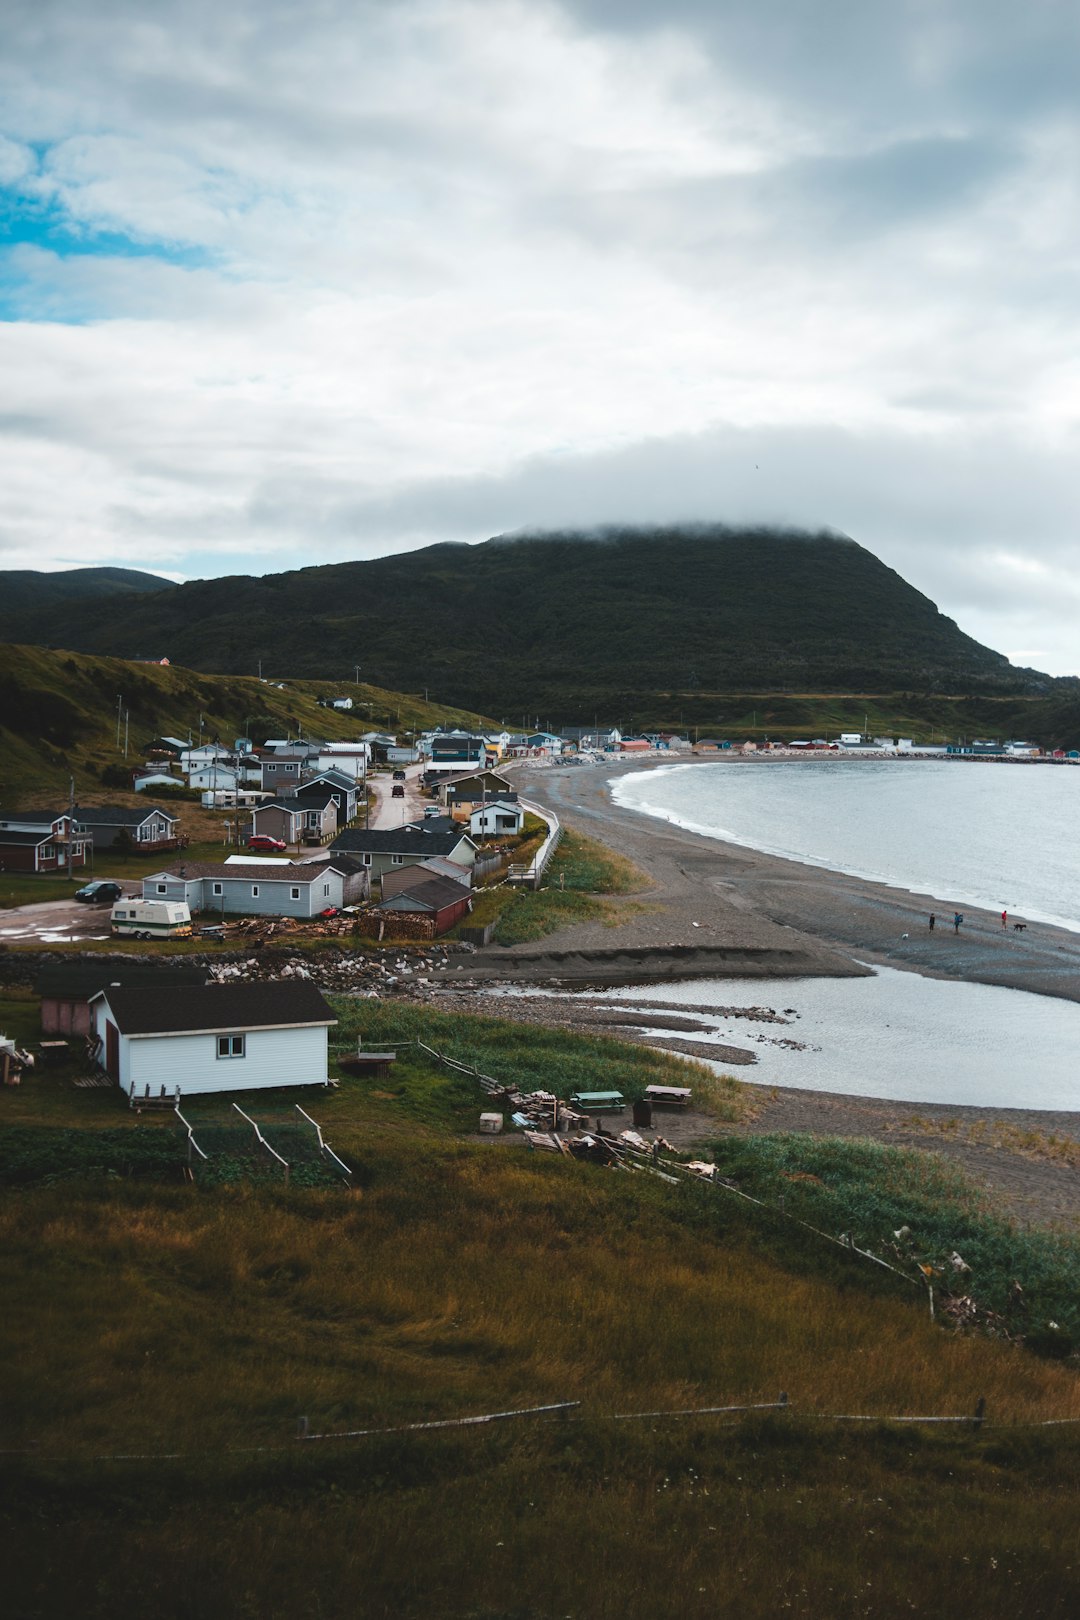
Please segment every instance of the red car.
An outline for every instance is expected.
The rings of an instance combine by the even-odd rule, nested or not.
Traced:
[[[252,834],[247,839],[247,848],[252,851],[281,853],[287,851],[287,844],[283,841],[266,834]]]

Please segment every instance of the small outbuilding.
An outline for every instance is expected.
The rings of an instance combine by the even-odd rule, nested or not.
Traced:
[[[93,1030],[102,1066],[132,1100],[328,1084],[328,1031],[336,1022],[333,1012],[313,983],[282,979],[266,982],[167,988],[107,986],[91,999]]]
[[[384,899],[378,907],[379,912],[413,917],[428,937],[438,937],[445,933],[470,911],[472,902],[470,891],[452,878],[431,876]]]
[[[136,987],[160,990],[203,985],[206,981],[206,970],[197,966],[107,960],[98,962],[61,959],[43,966],[33,989],[42,1000],[40,1011],[42,1032],[45,1037],[88,1036],[91,1030],[90,1000],[111,984],[127,988]]]
[[[499,799],[479,806],[471,813],[469,820],[470,837],[516,836],[522,832],[526,815],[520,804]]]

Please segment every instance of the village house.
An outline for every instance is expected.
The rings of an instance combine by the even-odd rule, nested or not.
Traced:
[[[330,855],[347,854],[360,859],[375,882],[384,872],[408,865],[415,865],[434,856],[446,858],[463,867],[472,866],[476,856],[476,844],[451,817],[432,817],[394,829],[350,829],[338,836],[330,846]]]
[[[330,907],[340,908],[345,902],[343,874],[330,862],[316,864],[283,861],[245,862],[236,864],[185,862],[143,878],[142,899],[185,903],[193,915],[200,912],[234,915],[268,915],[310,919]]]
[[[487,763],[487,746],[484,737],[462,732],[432,734],[427,774],[460,773],[467,769],[483,768]]]
[[[324,794],[329,794],[336,806],[338,828],[342,829],[355,819],[357,814],[360,791],[356,780],[335,768],[323,770],[302,780],[294,791],[296,799],[322,802]]]
[[[328,1032],[337,1019],[317,988],[308,981],[285,980],[222,985],[150,987],[106,986],[90,1000],[93,1029],[101,1066],[132,1100],[328,1084]]]
[[[263,802],[252,809],[250,826],[246,829],[248,836],[265,836],[281,841],[288,845],[298,845],[302,838],[305,824],[306,804],[292,795],[284,795]]]
[[[334,770],[347,776],[354,784],[365,777],[371,757],[371,745],[365,741],[351,742],[329,742],[321,744],[311,768],[320,772]]]
[[[91,835],[95,851],[113,848],[124,833],[138,853],[150,853],[176,848],[178,842],[179,818],[159,806],[129,808],[121,806],[76,806],[76,816],[80,829]]]
[[[469,818],[470,837],[477,838],[499,836],[515,836],[521,833],[524,826],[525,812],[517,802],[510,802],[504,799],[497,799],[474,808]]]
[[[438,795],[450,809],[469,810],[489,797],[496,795],[514,798],[509,777],[488,769],[448,778],[438,784]]]
[[[56,874],[85,867],[91,845],[90,837],[66,811],[44,810],[8,811],[0,820],[0,871]]]

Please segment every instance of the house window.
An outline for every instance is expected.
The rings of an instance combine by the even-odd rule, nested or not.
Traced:
[[[301,891],[299,887],[294,887],[290,889],[290,896],[292,900],[299,900],[301,897]]]
[[[217,1055],[219,1059],[244,1058],[245,1054],[245,1035],[224,1035],[217,1037]]]
[[[219,882],[213,882],[212,891],[215,896],[223,896],[223,884]]]
[[[258,885],[252,885],[251,890],[251,894],[252,898],[258,898],[260,890]]]
[[[324,896],[329,896],[330,892],[330,888],[329,884],[324,884],[323,888],[323,892]]]
[[[362,856],[362,864],[366,867],[370,867],[372,864],[372,857],[370,853],[364,853]]]
[[[296,769],[295,764],[287,764],[283,767],[286,773],[295,773]]]
[[[168,890],[167,884],[160,883],[156,885],[156,890],[158,894],[163,895],[167,894]]]
[[[404,863],[404,856],[396,854],[392,856],[392,865],[399,866]]]

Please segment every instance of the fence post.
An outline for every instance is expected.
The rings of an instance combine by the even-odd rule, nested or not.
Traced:
[[[977,1401],[975,1411],[972,1422],[973,1430],[977,1433],[981,1428],[984,1418],[986,1403],[985,1397],[980,1396]]]
[[[297,1422],[297,1433],[296,1438],[300,1440],[307,1439],[309,1432],[309,1418],[306,1416],[299,1416]]]

